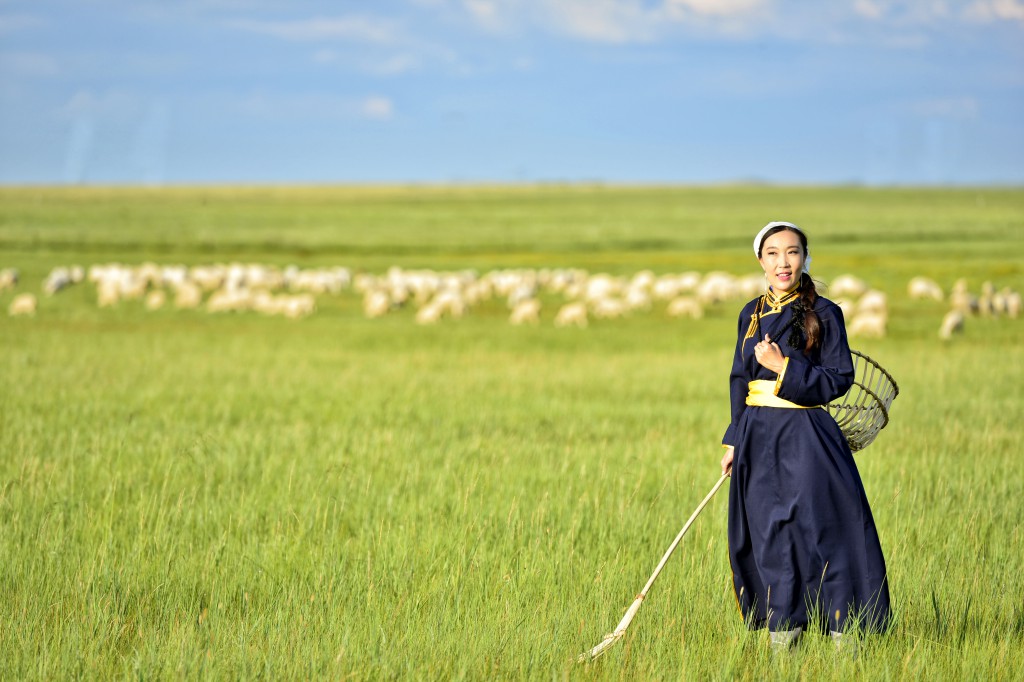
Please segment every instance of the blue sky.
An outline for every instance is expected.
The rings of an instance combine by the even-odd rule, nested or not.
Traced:
[[[1024,0],[382,0],[371,2],[280,0],[0,0],[0,184],[70,183],[99,184],[410,182],[611,182],[706,183],[729,182],[912,184],[1024,184]]]

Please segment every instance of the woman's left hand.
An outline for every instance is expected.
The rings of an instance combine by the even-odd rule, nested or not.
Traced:
[[[755,359],[763,366],[768,369],[777,373],[781,372],[784,366],[784,357],[778,344],[773,342],[767,333],[764,340],[754,346]]]

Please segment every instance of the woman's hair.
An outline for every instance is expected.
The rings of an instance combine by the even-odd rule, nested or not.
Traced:
[[[818,347],[821,341],[821,326],[820,321],[813,308],[818,297],[815,283],[808,272],[800,271],[800,281],[796,289],[799,295],[792,305],[794,322],[789,338],[789,344],[795,348],[799,343],[801,332],[805,335],[807,340],[804,350],[806,352]],[[768,237],[782,231],[791,231],[799,237],[805,260],[808,255],[808,247],[806,235],[800,230],[784,225],[780,225],[771,228],[765,233],[760,242],[757,257],[761,258],[764,243]]]

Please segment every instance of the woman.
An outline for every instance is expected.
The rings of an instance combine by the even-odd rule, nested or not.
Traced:
[[[731,474],[728,535],[734,587],[741,612],[750,629],[769,628],[773,648],[788,649],[808,627],[830,632],[838,645],[847,630],[884,631],[890,622],[889,597],[884,558],[864,489],[849,447],[839,427],[823,406],[846,393],[853,383],[854,370],[841,309],[818,294],[808,271],[809,259],[806,235],[793,223],[772,222],[763,228],[754,240],[754,250],[765,273],[769,291],[745,305],[739,317],[738,341],[730,381],[732,419],[723,439],[726,452],[720,463],[724,474]]]

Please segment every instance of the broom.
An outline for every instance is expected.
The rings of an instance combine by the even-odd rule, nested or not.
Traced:
[[[607,634],[601,642],[588,651],[581,654],[578,658],[578,662],[588,662],[600,656],[624,636],[626,630],[637,613],[645,597],[670,557],[694,521],[729,476],[724,473],[711,490],[691,515],[664,555],[649,579],[613,632]]]

